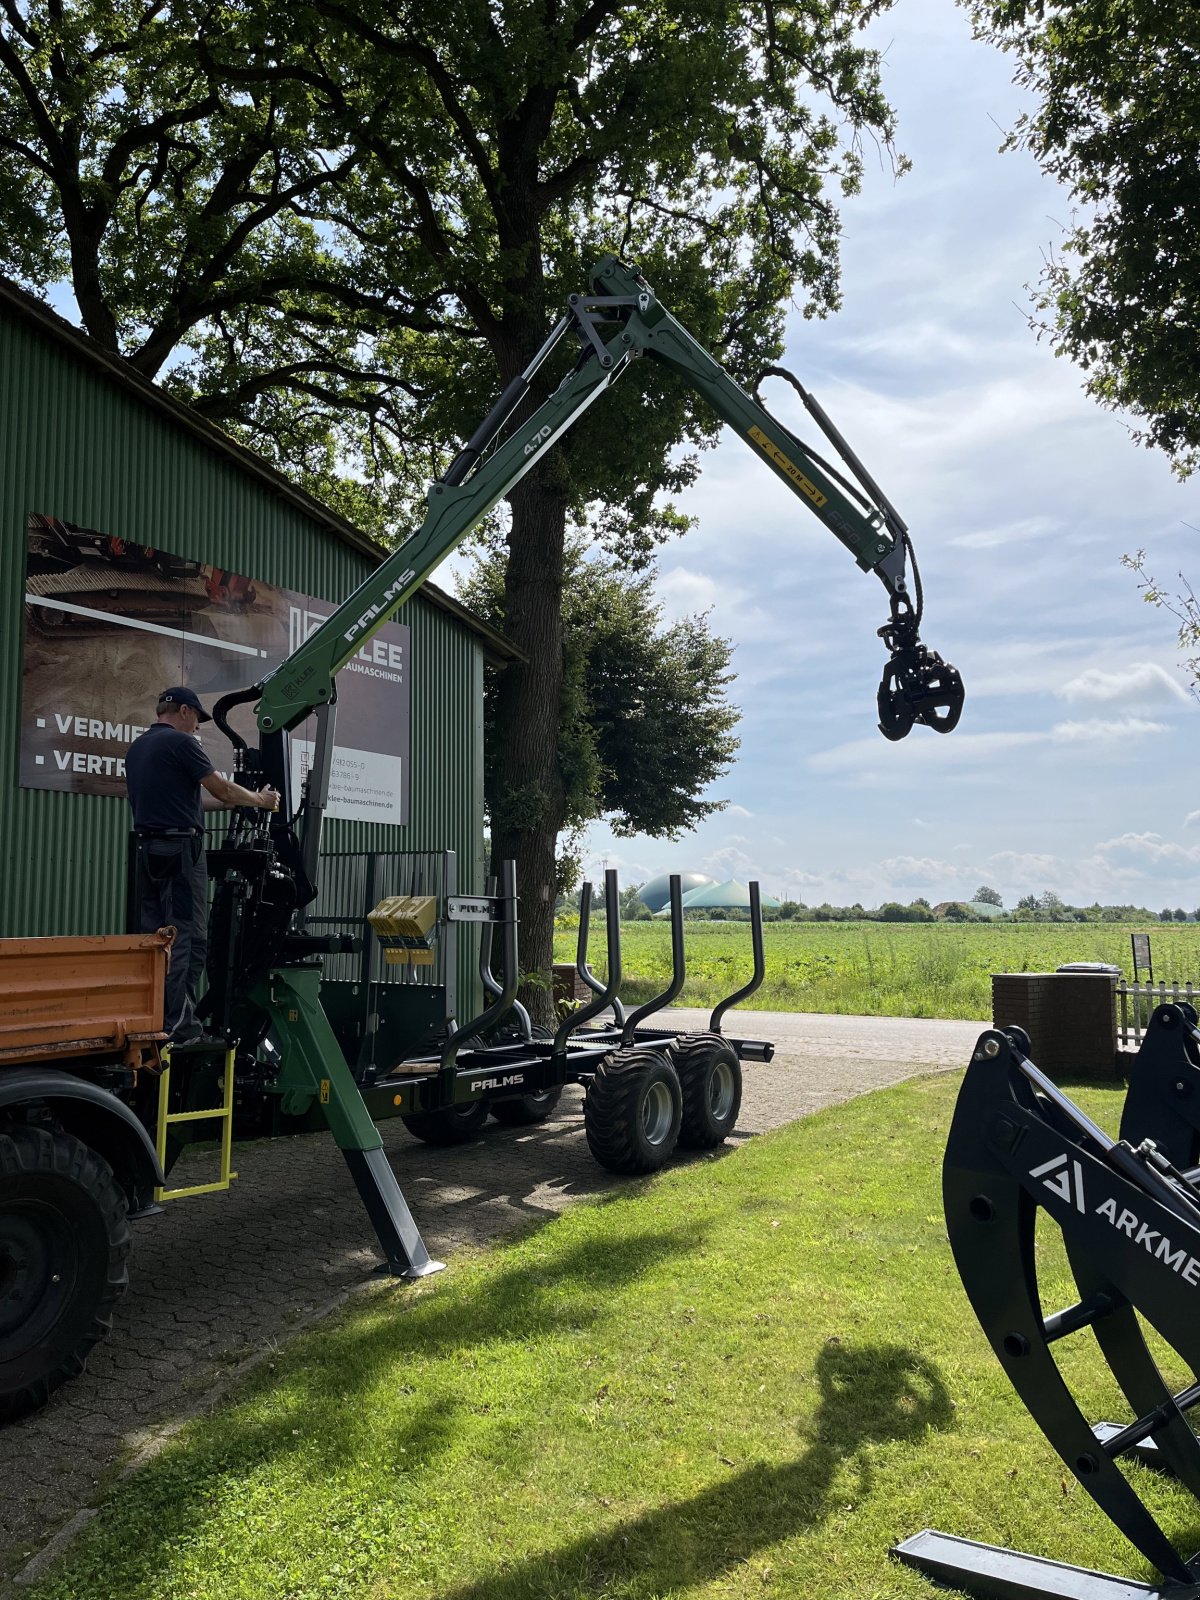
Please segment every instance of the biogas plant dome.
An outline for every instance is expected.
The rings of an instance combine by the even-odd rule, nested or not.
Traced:
[[[653,912],[658,912],[668,904],[670,891],[670,874],[660,874],[642,886],[637,897]],[[690,890],[715,884],[716,880],[708,875],[696,872],[685,872],[679,874],[681,881],[681,893],[685,896]]]

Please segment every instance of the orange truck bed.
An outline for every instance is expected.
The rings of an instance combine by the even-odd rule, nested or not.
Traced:
[[[163,1039],[164,984],[173,930],[150,934],[0,939],[0,1064],[45,1063],[61,1057],[122,1054]]]

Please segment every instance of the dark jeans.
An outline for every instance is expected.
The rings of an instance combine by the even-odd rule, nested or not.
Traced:
[[[146,933],[172,924],[176,931],[166,983],[164,1029],[175,1037],[200,1032],[194,1013],[199,981],[206,963],[208,910],[205,841],[201,834],[179,838],[138,838],[139,928]]]

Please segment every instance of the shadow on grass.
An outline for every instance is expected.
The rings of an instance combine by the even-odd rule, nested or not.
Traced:
[[[1127,1073],[1112,1071],[1106,1073],[1099,1065],[1094,1071],[1074,1070],[1058,1070],[1047,1073],[1057,1087],[1070,1094],[1083,1090],[1099,1089],[1124,1091],[1127,1085]]]
[[[585,1334],[613,1313],[616,1294],[665,1260],[703,1244],[711,1219],[699,1218],[679,1226],[589,1237],[543,1261],[525,1251],[499,1270],[479,1275],[473,1298],[437,1284],[416,1300],[383,1299],[308,1339],[270,1373],[260,1375],[241,1404],[222,1412],[219,1423],[181,1441],[126,1485],[47,1587],[52,1595],[120,1596],[122,1600],[159,1594],[197,1527],[237,1503],[239,1484],[276,1473],[284,1495],[289,1480],[313,1482],[387,1460],[410,1481],[415,1470],[430,1471],[455,1444],[471,1408],[471,1369],[458,1360],[499,1341],[530,1345],[557,1334]],[[446,1373],[429,1370],[430,1358],[446,1360]],[[419,1360],[423,1378],[412,1377]],[[390,1386],[381,1402],[378,1386]]]
[[[756,1463],[687,1500],[666,1505],[552,1551],[539,1553],[466,1586],[444,1591],[441,1600],[540,1600],[549,1595],[621,1594],[622,1600],[647,1600],[709,1582],[781,1541],[817,1526],[846,1501],[844,1487],[832,1494],[839,1469],[848,1462],[857,1466],[860,1497],[872,1488],[871,1444],[914,1443],[931,1430],[942,1431],[952,1424],[953,1408],[937,1367],[925,1358],[898,1345],[851,1349],[832,1342],[824,1347],[814,1367],[822,1398],[812,1426],[812,1442],[803,1457],[783,1464]]]
[[[527,1256],[483,1278],[475,1295],[430,1293],[406,1305],[403,1288],[362,1315],[325,1329],[318,1348],[291,1378],[303,1386],[308,1455],[316,1449],[331,1470],[380,1445],[367,1413],[353,1403],[355,1394],[396,1377],[396,1394],[403,1394],[416,1359],[427,1373],[429,1360],[455,1361],[497,1345],[516,1344],[527,1347],[565,1333],[585,1344],[589,1331],[613,1313],[613,1296],[668,1258],[687,1254],[702,1243],[708,1230],[702,1219],[671,1228],[588,1238],[542,1262]],[[451,1414],[440,1419],[438,1431],[447,1444],[455,1432]],[[453,1412],[459,1402],[445,1401]]]

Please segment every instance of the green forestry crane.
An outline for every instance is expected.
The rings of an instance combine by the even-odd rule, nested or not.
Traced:
[[[237,813],[226,844],[211,855],[216,874],[208,1015],[211,1027],[250,1056],[268,1039],[286,1042],[274,1087],[294,1110],[320,1102],[394,1268],[410,1273],[427,1269],[427,1256],[382,1150],[382,1145],[319,1003],[321,940],[295,931],[294,915],[313,899],[331,762],[336,675],[477,523],[518,483],[602,394],[644,357],[664,364],[691,386],[887,591],[891,613],[880,634],[889,653],[878,695],[880,729],[889,740],[903,738],[916,723],[945,734],[957,724],[964,691],[959,673],[918,639],[923,603],[907,527],[814,400],[800,392],[856,483],[818,457],[734,381],[667,310],[635,269],[610,255],[594,268],[590,293],[570,295],[566,312],[522,375],[512,381],[447,471],[430,489],[424,523],[310,636],[267,677],[218,701],[213,718],[235,746],[241,783],[271,782],[285,798],[279,814]],[[288,800],[287,732],[315,713],[317,724],[313,770],[297,817]],[[501,437],[546,361],[566,341],[579,351],[570,372],[540,406]],[[260,747],[255,750],[228,722],[235,706],[255,703]]]

